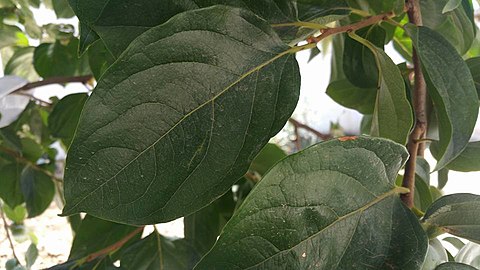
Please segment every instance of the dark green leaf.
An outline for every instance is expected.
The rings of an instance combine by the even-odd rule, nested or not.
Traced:
[[[338,81],[341,80],[346,79],[343,68],[344,41],[345,37],[345,35],[344,34],[340,34],[335,36],[332,38],[332,52],[331,69],[330,82]]]
[[[52,201],[55,194],[55,186],[51,178],[43,173],[36,170],[31,167],[26,167],[22,172],[20,182],[21,190],[25,199],[27,209],[29,218],[35,217],[43,213],[50,205]]]
[[[391,11],[398,15],[402,13],[404,8],[405,2],[402,0],[385,0],[381,1],[375,0],[348,0],[349,5],[354,8],[359,9],[370,12],[370,13],[379,14]]]
[[[348,80],[355,86],[363,88],[376,88],[379,81],[379,71],[376,62],[376,57],[368,47],[355,39],[347,36],[345,39],[343,62],[343,69]],[[385,32],[381,27],[374,26],[362,29],[355,33],[361,37],[369,41],[377,47],[382,49],[385,41]]]
[[[354,109],[363,114],[372,114],[374,111],[377,93],[377,88],[361,88],[357,87],[350,83],[350,81],[346,79],[337,81],[331,82],[328,87],[326,93],[331,98],[336,102],[341,105],[348,108]]]
[[[466,61],[468,68],[469,68],[473,78],[477,91],[478,96],[480,97],[480,57],[474,57],[476,58],[471,58],[467,60]]]
[[[74,76],[89,75],[91,72],[89,68],[88,60],[86,57],[78,58],[77,53],[78,43],[78,39],[71,39],[66,46],[60,40],[53,43],[44,43],[37,47],[34,52],[34,65],[35,69],[40,76],[44,78],[63,76]]]
[[[51,113],[48,120],[48,125],[52,135],[57,138],[61,138],[65,143],[68,147],[73,139],[78,122],[84,105],[88,97],[88,95],[84,93],[75,94],[69,95],[63,98],[56,104]]]
[[[445,232],[456,236],[465,238],[473,241],[480,242],[480,196],[471,194],[455,194],[442,197],[433,203],[431,207],[427,210],[423,219],[423,223],[428,227],[436,229],[440,229]]]
[[[257,172],[262,175],[263,175],[272,167],[279,161],[287,156],[287,155],[281,148],[274,144],[270,143],[266,145],[254,159],[250,167],[250,169]]]
[[[449,170],[464,172],[480,171],[480,141],[476,142],[471,142],[467,144],[467,146],[463,152],[446,166]],[[433,156],[437,159],[439,159],[439,152],[438,147],[439,147],[438,143],[432,143],[430,149]]]
[[[90,47],[88,51],[88,57],[91,70],[97,80],[98,81],[104,73],[114,62],[114,58],[110,52],[106,48],[103,41],[99,40]]]
[[[349,12],[347,4],[345,0],[297,0],[298,18],[302,21],[309,21],[317,18],[335,14],[336,15],[348,14]]]
[[[462,6],[450,12],[443,14],[441,12],[446,5],[451,0],[422,0],[420,2],[422,13],[423,24],[427,27],[436,31],[441,34],[444,38],[450,42],[461,55],[465,54],[471,46],[473,41],[475,38],[475,24],[473,20],[473,11],[470,0],[462,0]]]
[[[14,208],[24,202],[24,198],[20,186],[20,177],[23,167],[17,163],[6,165],[0,168],[0,197],[9,207]]]
[[[30,138],[23,138],[21,139],[22,149],[22,156],[29,160],[35,164],[38,160],[45,152],[42,146],[34,140]]]
[[[316,145],[282,160],[269,172],[255,188],[225,227],[215,246],[194,269],[363,269],[367,264],[370,269],[419,269],[426,254],[428,243],[427,238],[413,213],[404,206],[398,197],[398,193],[405,192],[403,188],[395,187],[395,177],[408,156],[403,147],[388,140],[359,137],[355,139],[343,138]]]
[[[351,32],[351,37],[369,48],[374,54],[379,72],[378,90],[375,109],[373,114],[371,135],[390,139],[401,144],[406,144],[407,138],[410,132],[413,122],[412,110],[409,102],[407,98],[404,81],[399,69],[383,50],[380,49],[368,41]]]
[[[121,257],[121,266],[126,269],[150,270],[159,269],[186,270],[192,269],[196,262],[199,258],[188,244],[187,242],[181,239],[180,240],[172,241],[162,236],[156,232],[135,243],[125,250],[124,254]]]
[[[38,81],[39,77],[33,65],[33,58],[35,47],[26,47],[24,48],[20,48],[16,49],[13,55],[6,64],[4,73],[7,75],[14,75],[25,78],[29,81]]]
[[[195,212],[223,194],[246,172],[252,160],[271,137],[283,127],[295,108],[299,92],[299,70],[293,54],[296,50],[285,45],[264,21],[248,11],[220,6],[183,13],[139,37],[104,75],[85,105],[75,138],[69,152],[65,177],[66,216],[82,211],[107,219],[124,223],[141,224],[164,222]]]
[[[52,1],[53,5],[53,8],[58,19],[59,18],[70,18],[74,16],[75,16],[75,14],[72,9],[69,5],[68,0],[54,0]]]
[[[27,269],[30,269],[35,262],[38,256],[38,250],[35,244],[32,243],[28,248],[26,253],[25,256],[26,265]]]
[[[79,228],[74,240],[70,251],[69,260],[82,258],[111,245],[122,239],[137,229],[136,227],[129,226],[115,223],[99,219],[89,215],[87,215],[83,220]],[[140,232],[137,236],[140,237]]]
[[[432,195],[430,189],[430,167],[428,163],[425,159],[421,157],[417,157],[416,168],[415,194],[414,197],[414,204],[416,208],[422,211],[426,211],[428,207],[432,204],[433,200]]]
[[[411,36],[421,60],[424,69],[432,86],[428,89],[434,103],[438,115],[440,139],[439,148],[439,160],[436,166],[436,171],[444,167],[458,156],[465,149],[473,131],[475,126],[478,113],[478,98],[471,74],[467,66],[463,60],[454,49],[442,36],[426,27],[416,27],[412,25],[408,25],[406,29],[408,34]]]
[[[444,7],[442,11],[442,13],[445,13],[450,12],[456,9],[462,4],[462,0],[448,0],[448,1]]]
[[[447,262],[438,266],[435,270],[477,270],[476,268],[465,264],[454,262]]]
[[[445,169],[445,168],[438,171],[438,189],[440,189],[440,190],[444,188],[448,182],[449,169]]]
[[[291,21],[295,19],[296,13],[293,2],[286,0],[145,0],[113,2],[108,0],[69,0],[69,1],[80,21],[86,27],[83,27],[81,50],[87,46],[82,43],[87,41],[90,45],[95,36],[88,38],[92,29],[104,42],[106,46],[115,57],[119,56],[135,38],[151,28],[159,25],[167,21],[175,15],[190,10],[207,7],[220,4],[229,5],[248,9],[272,23],[278,23]]]
[[[422,267],[422,270],[433,270],[439,265],[443,263],[448,261],[448,257],[445,249],[442,245],[442,243],[437,239],[435,238],[430,240],[426,257]]]
[[[310,62],[321,53],[320,49],[317,47],[315,47],[311,49],[310,54],[308,61],[309,62]]]
[[[79,39],[79,46],[78,51],[79,55],[83,55],[91,45],[95,43],[96,41],[100,39],[100,38],[92,28],[87,24],[80,20],[79,25],[79,30],[80,34]]]

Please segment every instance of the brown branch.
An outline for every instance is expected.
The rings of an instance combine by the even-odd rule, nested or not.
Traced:
[[[317,37],[312,37],[307,40],[310,43],[317,43],[329,36],[337,34],[355,31],[360,29],[377,23],[389,19],[395,15],[391,12],[381,14],[369,17],[366,19],[350,25],[341,26],[333,28],[329,28],[321,31],[321,35]]]
[[[427,92],[425,78],[421,68],[421,63],[415,48],[413,50],[414,82],[414,89],[412,98],[415,117],[415,126],[409,137],[407,147],[410,157],[406,165],[402,186],[409,189],[411,193],[403,194],[401,196],[402,200],[409,208],[413,208],[414,202],[415,174],[417,156],[424,156],[425,144],[424,138],[425,138],[427,127],[427,114],[426,110],[427,98]],[[421,14],[419,0],[408,0],[407,3],[408,9],[407,14],[411,23],[420,26],[423,24]]]
[[[10,234],[9,229],[5,215],[0,205],[0,214],[3,221],[6,234],[8,240],[12,251],[13,256],[16,260],[18,264],[18,265],[22,266],[21,263],[16,254],[14,245]]]
[[[13,157],[19,162],[29,166],[33,168],[33,169],[43,173],[51,178],[55,181],[63,184],[63,180],[58,178],[51,172],[42,168],[36,164],[27,159],[20,154],[10,149],[0,146],[0,151],[1,151]]]
[[[289,121],[296,129],[303,129],[308,131],[312,133],[318,137],[322,140],[328,140],[333,138],[332,136],[328,134],[324,134],[309,126],[305,124],[301,123],[296,120],[292,118],[290,118]]]
[[[93,76],[91,75],[85,75],[87,76],[83,76],[61,77],[54,77],[42,80],[42,81],[35,82],[29,83],[15,90],[13,93],[19,91],[23,91],[32,89],[43,86],[54,84],[78,83],[82,83],[85,84],[93,78]]]
[[[91,262],[92,261],[100,257],[106,256],[112,252],[117,250],[121,248],[127,242],[134,237],[134,236],[143,231],[144,227],[144,226],[140,227],[139,227],[123,238],[117,242],[108,247],[105,248],[97,252],[91,254],[86,257],[83,261],[83,263]]]

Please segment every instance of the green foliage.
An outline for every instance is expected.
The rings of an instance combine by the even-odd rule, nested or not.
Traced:
[[[23,222],[42,213],[55,201],[71,224],[74,239],[68,261],[50,269],[365,269],[474,269],[480,267],[479,196],[471,194],[444,195],[443,187],[457,184],[450,171],[480,171],[479,142],[470,141],[478,115],[480,87],[480,48],[471,0],[419,0],[423,27],[410,24],[414,10],[402,0],[139,0],[0,0],[0,52],[4,73],[13,77],[0,79],[0,104],[9,104],[6,98],[29,97],[31,101],[17,119],[0,128],[0,202],[2,215],[14,239],[32,242],[26,253],[6,262],[5,269],[34,269],[38,254],[36,237]],[[311,60],[321,53],[332,52],[331,79],[326,92],[336,103],[364,114],[360,133],[368,136],[337,137],[343,127],[333,124],[331,134],[322,134],[294,120],[295,141],[276,145],[270,139],[284,127],[298,104],[301,77],[295,53],[309,50]],[[34,88],[53,83],[82,82],[90,91],[41,101],[32,95]],[[169,239],[155,229],[148,236],[143,226],[172,220],[183,217],[184,239]],[[79,18],[79,27],[63,23],[37,24],[34,13],[45,7],[59,18]],[[430,164],[423,158],[424,146],[437,158],[438,186],[432,186]],[[397,65],[384,50],[389,41],[406,62]],[[300,129],[313,133],[312,142],[333,138],[302,150],[307,144]],[[455,258],[443,245],[446,241],[460,250]],[[420,72],[426,76],[426,93],[421,91]],[[467,245],[457,237],[438,238],[445,233],[471,240]],[[8,79],[14,79],[20,86],[12,90]],[[410,186],[409,177],[414,188],[409,198],[406,186]],[[66,165],[61,158],[63,150],[67,153]],[[422,130],[422,120],[428,127],[428,133]],[[7,106],[0,113],[8,115]]]

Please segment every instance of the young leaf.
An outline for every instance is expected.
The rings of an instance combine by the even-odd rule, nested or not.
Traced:
[[[248,11],[220,6],[178,14],[168,22],[145,33],[137,39],[104,75],[84,107],[76,135],[69,152],[65,177],[65,216],[83,211],[113,221],[132,224],[147,224],[169,221],[196,211],[210,203],[228,190],[247,170],[252,160],[269,139],[283,127],[295,108],[299,93],[299,69],[293,54],[297,49],[286,46],[267,23]]]
[[[425,27],[417,27],[409,24],[406,29],[412,40],[422,62],[423,67],[432,85],[429,89],[429,93],[433,100],[439,119],[439,133],[440,138],[439,153],[440,157],[435,169],[438,170],[444,167],[458,156],[465,149],[473,131],[475,126],[478,114],[478,98],[471,74],[467,66],[461,57],[455,50],[441,35],[430,29]]]
[[[77,232],[70,251],[69,260],[82,258],[88,256],[88,255],[101,250],[112,245],[128,235],[138,228],[130,226],[115,223],[99,219],[89,215],[87,215],[83,220]],[[138,238],[140,237],[140,233],[138,233]]]
[[[31,167],[26,167],[22,172],[20,182],[21,190],[25,199],[27,209],[29,218],[35,217],[43,213],[50,205],[52,201],[55,194],[55,186],[51,178],[42,172],[36,170]]]
[[[372,114],[374,111],[377,93],[377,88],[360,88],[355,86],[346,79],[337,81],[331,82],[328,87],[326,92],[329,97],[339,104],[345,107],[349,108],[354,109],[363,114]]]
[[[249,10],[272,23],[282,23],[294,20],[296,16],[296,12],[293,2],[288,0],[239,0],[235,1],[229,0],[143,0],[114,2],[107,0],[69,0],[70,4],[77,15],[80,21],[86,27],[83,27],[85,33],[79,48],[85,48],[88,46],[82,43],[88,40],[90,45],[92,40],[90,40],[85,37],[93,31],[101,38],[111,53],[117,58],[134,39],[151,28],[159,25],[167,21],[175,15],[186,11],[218,5],[229,5],[244,8]]]
[[[65,143],[66,146],[68,147],[73,139],[75,132],[80,116],[81,112],[86,101],[89,96],[85,93],[78,93],[69,95],[63,98],[56,104],[48,118],[48,126],[52,135],[57,138],[61,138]]]
[[[360,138],[343,138],[319,144],[284,159],[273,168],[254,189],[226,226],[212,250],[196,266],[195,270],[210,269],[362,269],[366,264],[371,269],[419,269],[423,262],[429,241],[413,213],[405,207],[399,199],[398,194],[406,191],[402,188],[395,187],[394,181],[399,170],[404,163],[408,155],[402,146],[383,139],[358,137]]]
[[[31,268],[35,262],[38,256],[38,250],[35,244],[32,243],[28,248],[26,253],[25,256],[26,265],[27,269],[31,269]]]
[[[438,266],[435,270],[477,270],[477,268],[461,263],[453,262],[447,262]]]
[[[439,229],[447,233],[474,241],[479,242],[480,240],[480,196],[471,194],[454,194],[445,196],[434,202],[426,212],[422,221],[426,227],[434,229]]]
[[[412,110],[406,94],[405,85],[404,81],[399,69],[383,50],[380,49],[368,41],[362,38],[354,33],[350,33],[350,36],[370,49],[375,57],[379,73],[378,90],[375,109],[373,115],[371,135],[390,139],[401,144],[406,144],[408,135],[413,124]]]

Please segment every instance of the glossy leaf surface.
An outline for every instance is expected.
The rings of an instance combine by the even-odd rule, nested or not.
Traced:
[[[475,126],[478,114],[478,98],[473,80],[468,67],[452,46],[439,34],[425,27],[416,27],[409,25],[406,29],[412,39],[420,57],[424,69],[433,87],[428,88],[436,108],[439,121],[440,144],[439,145],[439,159],[435,169],[439,170],[456,158],[465,148],[470,138]]]
[[[399,200],[398,195],[404,189],[396,187],[394,183],[397,174],[407,157],[407,153],[403,147],[390,141],[362,137],[358,138],[344,138],[319,144],[284,159],[273,168],[253,190],[231,220],[227,224],[214,247],[194,269],[361,269],[366,264],[372,269],[420,269],[427,250],[427,239],[416,218]]]
[[[223,7],[214,7],[180,14],[165,24],[154,28],[139,37],[105,74],[86,104],[68,157],[65,178],[65,195],[67,203],[63,213],[68,215],[83,211],[108,220],[133,224],[145,224],[169,221],[193,212],[205,206],[227,191],[247,170],[252,160],[271,137],[283,127],[295,108],[299,93],[299,70],[291,49],[282,42],[267,23],[248,11]]]

